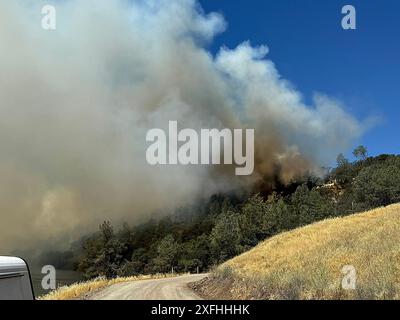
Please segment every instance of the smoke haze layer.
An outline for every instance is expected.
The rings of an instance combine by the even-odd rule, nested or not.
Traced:
[[[336,101],[322,94],[315,96],[313,105],[305,105],[300,94],[288,81],[281,78],[273,62],[268,60],[268,47],[252,47],[247,41],[232,49],[222,48],[215,57],[204,48],[219,33],[225,31],[226,23],[220,14],[203,12],[196,1],[191,0],[145,1],[72,0],[55,2],[57,13],[57,30],[47,32],[41,28],[41,7],[46,3],[39,1],[0,1],[0,216],[0,252],[63,236],[72,239],[96,226],[104,219],[124,219],[134,223],[143,220],[152,212],[185,204],[216,192],[229,192],[239,188],[249,188],[261,179],[276,177],[275,169],[279,167],[279,178],[283,183],[331,162],[339,152],[346,150],[363,131],[362,126]],[[167,128],[169,120],[177,120],[180,128],[255,128],[255,173],[250,177],[236,177],[230,168],[202,166],[177,166],[151,167],[146,162],[146,131],[152,128]]]

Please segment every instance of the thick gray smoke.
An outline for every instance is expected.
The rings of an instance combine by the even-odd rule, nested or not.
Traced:
[[[344,111],[340,104],[323,95],[316,96],[312,106],[305,105],[300,94],[286,81],[281,78],[273,63],[267,57],[267,47],[252,48],[246,41],[234,49],[223,48],[215,58],[203,47],[227,27],[223,17],[216,13],[204,14],[194,0],[128,1],[91,0],[55,2],[57,13],[57,31],[44,31],[41,26],[41,1],[13,1],[0,1],[0,252],[67,235],[72,238],[95,226],[104,219],[138,221],[147,217],[151,212],[189,203],[198,197],[219,191],[230,191],[238,186],[251,185],[262,177],[273,176],[275,168],[280,167],[280,179],[284,182],[330,161],[363,132],[359,123]],[[146,162],[146,131],[152,128],[166,128],[169,120],[177,120],[180,128],[255,128],[256,150],[256,168],[252,177],[242,178],[205,166],[179,166],[151,167]]]

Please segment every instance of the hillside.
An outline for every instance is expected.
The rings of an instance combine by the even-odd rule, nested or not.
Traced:
[[[211,277],[193,286],[197,291],[208,298],[231,299],[400,299],[400,203],[363,213],[341,218],[330,219],[277,235],[261,243],[251,250],[222,264]],[[344,275],[341,268],[346,265],[355,266],[357,279],[355,290],[344,290],[341,285]]]
[[[67,270],[72,268],[82,273],[84,279],[127,277],[171,272],[172,268],[179,273],[207,273],[213,266],[221,264],[253,248],[260,243],[279,234],[320,221],[354,214],[400,202],[400,156],[390,155],[382,155],[375,157],[361,157],[352,162],[342,156],[338,158],[338,166],[327,171],[327,176],[323,178],[308,175],[299,178],[288,184],[274,182],[272,187],[271,180],[267,177],[254,187],[250,193],[215,194],[208,198],[203,198],[185,206],[158,213],[149,213],[149,220],[137,225],[108,221],[104,221],[96,232],[84,234],[65,251],[52,250],[40,252],[30,260],[31,264],[40,266],[53,265],[58,269]],[[14,255],[27,256],[21,252]]]

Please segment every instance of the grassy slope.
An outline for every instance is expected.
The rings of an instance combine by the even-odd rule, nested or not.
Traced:
[[[251,250],[225,263],[216,270],[212,278],[196,285],[196,289],[210,298],[241,299],[394,299],[400,299],[400,204],[347,217],[327,220],[272,237]],[[357,283],[356,290],[343,290],[341,286],[343,275],[341,271],[344,265],[353,265],[357,272]]]

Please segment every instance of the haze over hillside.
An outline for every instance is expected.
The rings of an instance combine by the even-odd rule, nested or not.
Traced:
[[[0,87],[0,179],[2,183],[0,187],[0,250],[7,253],[11,249],[37,246],[39,240],[66,244],[106,220],[137,222],[147,219],[151,213],[192,203],[199,199],[220,192],[231,192],[243,188],[248,190],[262,178],[272,185],[277,181],[287,183],[293,178],[331,163],[339,152],[345,152],[365,129],[360,121],[347,112],[344,104],[321,93],[316,95],[309,104],[305,102],[301,92],[280,76],[278,68],[268,57],[267,46],[253,46],[244,39],[232,48],[221,48],[216,55],[207,50],[214,37],[226,29],[227,23],[220,13],[205,13],[195,0],[147,1],[70,0],[54,2],[57,12],[57,29],[51,32],[43,30],[39,21],[43,1],[0,1],[0,67],[3,80]],[[151,167],[146,162],[146,132],[153,128],[167,128],[169,120],[177,120],[181,128],[255,128],[255,172],[250,179],[239,179],[225,166],[177,166]]]

